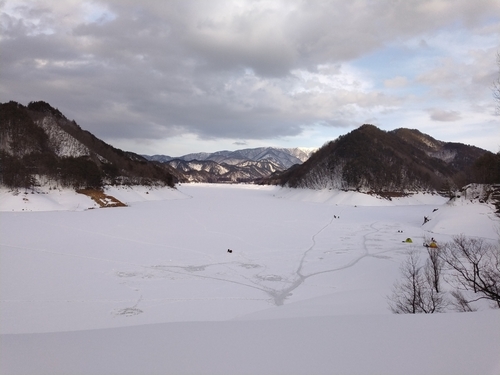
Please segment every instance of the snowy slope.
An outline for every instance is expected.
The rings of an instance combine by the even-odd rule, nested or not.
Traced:
[[[49,143],[51,148],[58,157],[78,157],[90,155],[90,150],[83,144],[60,127],[53,117],[45,117],[41,120],[36,122],[39,126],[43,128],[49,139]]]
[[[441,375],[498,374],[500,370],[498,358],[500,322],[498,310],[472,314],[445,314],[430,316],[390,316],[386,315],[304,318],[235,322],[208,322],[170,323],[90,331],[64,332],[45,334],[3,335],[0,339],[0,366],[3,374],[39,374],[48,369],[47,374],[162,374],[216,374],[220,375],[257,374],[265,375],[294,374],[330,374],[357,375],[361,374],[408,375],[437,374]]]
[[[52,188],[48,186],[38,187],[32,190],[20,189],[9,189],[4,187],[0,187],[0,211],[20,212],[39,211],[83,211],[99,207],[91,198],[85,195],[77,193],[72,189],[68,188]],[[167,187],[158,187],[136,186],[132,187],[126,186],[109,186],[104,189],[105,194],[112,196],[126,204],[133,202],[178,199],[187,198],[184,194],[175,189]]]
[[[59,189],[39,188],[33,191],[22,189],[14,191],[1,186],[0,191],[0,211],[8,211],[12,212],[27,211],[81,211],[98,207],[96,203],[91,200],[88,196],[76,193],[73,189]]]

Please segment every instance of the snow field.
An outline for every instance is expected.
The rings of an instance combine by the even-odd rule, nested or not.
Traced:
[[[399,316],[390,313],[386,298],[399,274],[399,265],[410,247],[425,254],[424,237],[434,237],[441,243],[460,233],[496,240],[499,222],[488,205],[448,204],[442,197],[423,195],[388,201],[354,193],[325,191],[313,192],[246,185],[187,185],[172,189],[110,189],[106,191],[130,207],[72,211],[73,201],[53,206],[33,203],[32,212],[19,212],[27,204],[16,196],[0,194],[0,374],[35,373],[44,368],[49,373],[248,374],[330,373],[347,374],[438,374],[499,373],[500,361],[493,353],[500,352],[500,315],[497,309],[465,314],[452,313],[427,316]],[[67,207],[67,211],[40,211],[49,208]],[[52,200],[51,194],[39,194],[41,200]],[[401,242],[411,236],[413,245]],[[432,219],[422,226],[424,215]]]

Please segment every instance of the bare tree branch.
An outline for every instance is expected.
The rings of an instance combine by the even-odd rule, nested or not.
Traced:
[[[403,280],[395,282],[392,295],[388,297],[391,311],[398,314],[405,313],[415,314],[416,313],[434,313],[443,311],[446,305],[443,295],[439,290],[439,275],[435,277],[431,262],[427,262],[424,267],[421,266],[418,252],[412,249],[400,268]]]
[[[467,238],[462,235],[454,238],[452,242],[445,244],[442,250],[439,254],[443,261],[451,272],[452,282],[458,289],[472,291],[481,295],[481,297],[494,301],[500,308],[500,248],[492,245],[486,242],[482,239],[472,238]]]

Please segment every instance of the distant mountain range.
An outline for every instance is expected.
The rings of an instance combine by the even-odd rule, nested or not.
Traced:
[[[308,159],[310,155],[314,150],[301,148],[284,148],[262,147],[261,148],[245,149],[233,151],[220,151],[212,153],[194,153],[175,158],[164,155],[152,155],[154,156],[143,155],[146,159],[167,164],[179,171],[191,182],[248,182],[269,176],[274,173],[285,170],[296,164],[301,164]]]
[[[383,131],[372,125],[364,125],[326,144],[316,151],[297,148],[279,148],[267,147],[210,153],[190,154],[174,158],[162,155],[146,156],[120,150],[104,142],[65,117],[59,110],[42,101],[29,103],[27,107],[13,101],[0,104],[0,185],[27,188],[39,185],[69,186],[75,189],[98,188],[110,184],[175,186],[176,182],[243,182],[262,183],[304,188],[355,190],[389,196],[414,191],[443,191],[449,194],[470,183],[500,184],[500,156],[474,146],[437,140],[416,130],[402,128],[391,131]]]

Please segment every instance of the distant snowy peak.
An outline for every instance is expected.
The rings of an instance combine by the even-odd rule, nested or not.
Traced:
[[[201,153],[193,153],[185,155],[179,158],[187,161],[196,160],[211,160],[209,156],[213,155],[217,153],[210,154],[212,153],[199,152]]]
[[[187,181],[192,182],[247,182],[266,177],[275,172],[283,170],[279,166],[267,160],[259,161],[255,161],[247,160],[241,161],[237,164],[219,163],[212,160],[190,160],[174,159],[164,163],[184,174]]]
[[[164,163],[172,160],[175,158],[165,155],[151,155],[153,156],[145,155],[140,155],[142,156],[148,160],[157,162]]]
[[[284,171],[294,165],[301,164],[308,159],[311,153],[316,149],[260,147],[261,148],[244,149],[233,151],[224,150],[211,153],[200,152],[188,154],[180,157],[174,158],[164,155],[155,155],[151,156],[143,155],[146,159],[167,164],[185,174],[188,180],[194,182],[239,182],[252,181],[267,177],[276,172]]]
[[[311,153],[303,149],[297,148],[284,148],[262,147],[261,148],[237,150],[229,154],[230,157],[235,157],[246,158],[253,161],[268,160],[280,165],[286,169],[295,164],[301,164],[308,159]]]
[[[299,147],[297,148],[293,148],[285,149],[289,152],[294,156],[299,159],[302,163],[306,161],[311,155],[311,154],[315,152],[319,148],[311,148]]]
[[[295,164],[300,164],[307,160],[316,149],[298,148],[286,148],[264,147],[259,148],[245,149],[232,151],[224,150],[211,153],[204,152],[187,154],[179,157],[173,157],[165,155],[154,155],[152,156],[142,155],[149,160],[161,162],[169,162],[174,159],[178,159],[188,161],[196,160],[201,161],[211,160],[221,164],[237,165],[245,161],[261,161],[266,160],[277,165],[282,169],[286,169]]]

